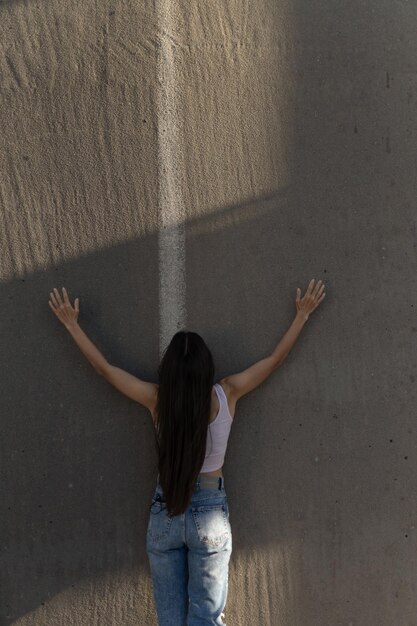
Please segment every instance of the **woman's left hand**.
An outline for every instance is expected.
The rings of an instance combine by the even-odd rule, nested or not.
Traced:
[[[79,311],[79,297],[75,298],[74,305],[74,309],[70,303],[65,287],[62,288],[63,296],[63,301],[57,289],[55,287],[50,294],[51,300],[49,300],[49,304],[54,313],[63,324],[68,329],[77,324],[77,322]]]

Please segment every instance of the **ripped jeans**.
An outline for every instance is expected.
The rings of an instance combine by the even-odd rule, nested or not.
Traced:
[[[146,548],[151,570],[154,597],[159,626],[188,626],[227,625],[223,620],[228,590],[228,569],[232,548],[232,534],[229,519],[228,500],[225,490],[223,477],[209,477],[199,475],[197,479],[189,506],[185,513],[171,517],[166,514],[161,485],[157,483],[152,500],[147,531]]]

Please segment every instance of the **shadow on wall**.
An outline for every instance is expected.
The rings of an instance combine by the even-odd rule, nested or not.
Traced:
[[[110,362],[155,383],[158,360],[158,272],[157,235],[151,235],[7,282],[1,286],[2,316],[2,366],[6,375],[7,393],[1,395],[2,432],[1,444],[3,505],[1,536],[8,539],[2,556],[2,624],[13,624],[18,617],[46,603],[63,590],[74,591],[68,597],[74,607],[77,588],[86,586],[85,578],[102,579],[109,571],[119,575],[129,570],[149,572],[145,548],[148,507],[157,473],[151,419],[147,410],[120,394],[95,372],[47,304],[51,288],[66,286],[72,303],[77,295],[80,299],[80,325]],[[187,292],[188,328],[196,329],[207,341],[217,364],[217,379],[267,354],[276,344],[278,327],[284,328],[294,309],[287,293],[284,303],[272,304],[282,297],[289,263],[295,276],[304,273],[303,263],[295,249],[291,258],[275,232],[292,233],[294,215],[284,191],[187,224],[188,260]],[[267,468],[276,457],[272,449],[253,456],[252,444],[246,437],[252,433],[254,422],[244,422],[244,411],[238,410],[224,474],[233,495],[234,468],[242,460],[255,483],[258,463]],[[266,529],[253,533],[260,521],[257,512],[245,514],[245,523],[239,528],[239,500],[230,506],[234,512],[235,553],[264,541]],[[238,488],[248,500],[256,503],[247,483]],[[274,294],[266,293],[271,285],[282,285]],[[262,412],[258,409],[257,429],[262,429]],[[259,328],[259,308],[261,301],[263,321]],[[272,254],[275,263],[267,264]]]

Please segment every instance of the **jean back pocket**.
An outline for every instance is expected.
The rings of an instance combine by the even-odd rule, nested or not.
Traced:
[[[224,544],[230,538],[231,534],[227,501],[217,503],[195,506],[191,506],[192,515],[200,542],[209,546],[217,547]]]

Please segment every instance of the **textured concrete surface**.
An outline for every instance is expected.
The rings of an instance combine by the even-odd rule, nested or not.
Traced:
[[[100,379],[47,306],[50,288],[66,286],[71,298],[80,297],[80,323],[111,363],[154,381],[161,348],[178,326],[198,331],[205,337],[216,359],[217,378],[247,366],[270,353],[293,319],[296,287],[305,288],[312,277],[325,280],[327,297],[305,327],[284,366],[238,405],[224,468],[234,540],[226,615],[227,626],[416,626],[416,305],[416,206],[417,4],[387,0],[340,2],[296,0],[231,0],[227,2],[146,1],[3,0],[0,4],[0,94],[1,364],[2,368],[1,433],[0,624],[22,626],[156,626],[145,538],[150,499],[157,474],[150,415]]]

